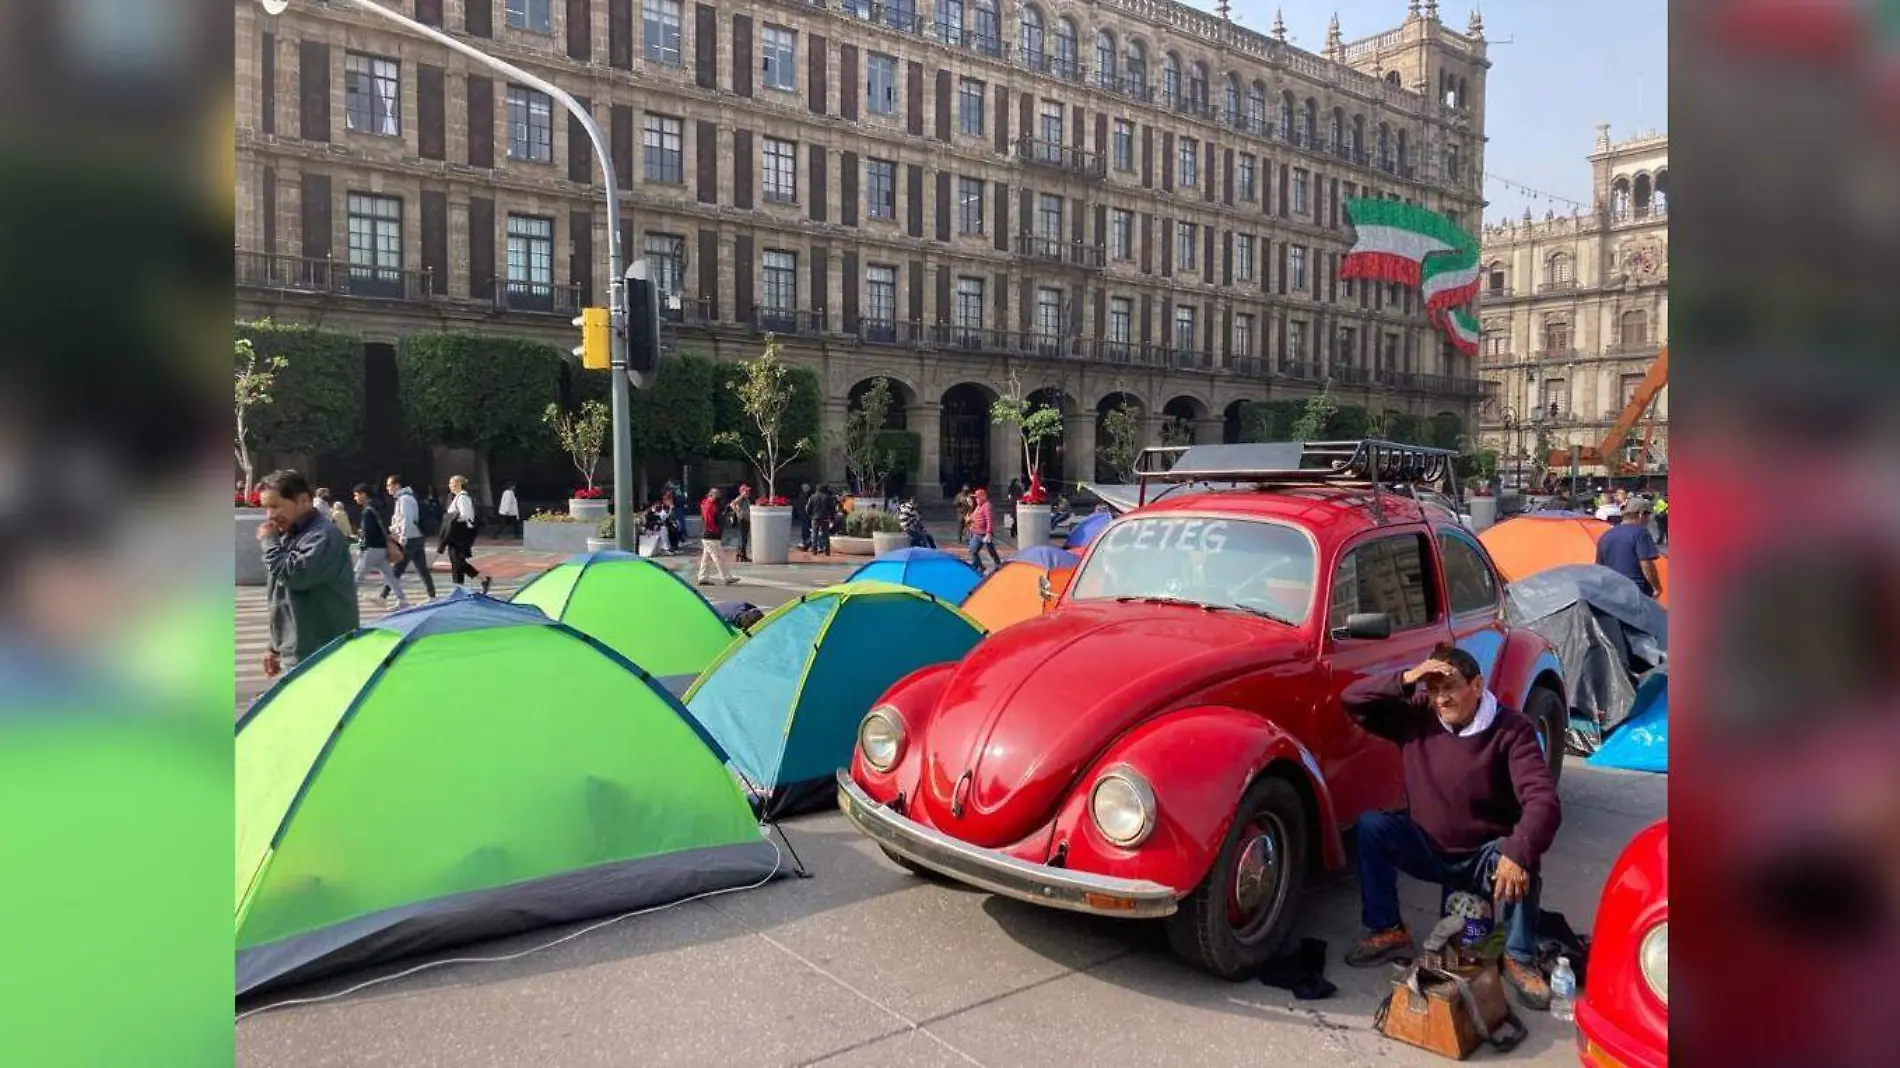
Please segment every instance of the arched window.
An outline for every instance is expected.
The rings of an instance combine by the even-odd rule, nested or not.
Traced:
[[[1487,279],[1487,289],[1492,295],[1503,296],[1507,291],[1507,276],[1503,260],[1497,260],[1489,264],[1486,271]]]
[[[1147,71],[1147,54],[1144,44],[1138,40],[1130,40],[1127,46],[1125,66],[1128,86],[1137,96],[1146,97],[1148,88]]]
[[[1611,193],[1611,211],[1613,220],[1624,220],[1630,217],[1631,211],[1631,190],[1629,180],[1625,178],[1618,178],[1613,183]]]
[[[1571,326],[1567,318],[1551,317],[1545,320],[1542,326],[1543,350],[1548,353],[1560,353],[1571,348]]]
[[[1653,212],[1658,215],[1664,215],[1668,213],[1667,173],[1666,169],[1658,171],[1655,179],[1653,197]]]
[[[1561,251],[1550,254],[1545,263],[1545,281],[1547,285],[1554,286],[1565,285],[1574,282],[1574,264],[1569,254]]]
[[[1316,99],[1308,98],[1305,103],[1302,119],[1302,143],[1307,146],[1313,146],[1317,144],[1317,131],[1318,105]]]
[[[1342,110],[1334,109],[1329,119],[1329,133],[1328,148],[1337,155],[1343,146],[1345,126]]]
[[[1116,41],[1111,32],[1104,30],[1097,33],[1096,44],[1098,76],[1101,85],[1111,86],[1116,83],[1118,53]]]
[[[1385,79],[1388,83],[1396,87],[1402,87],[1402,83],[1401,76],[1397,70],[1387,72]]]
[[[1239,119],[1241,115],[1241,95],[1238,80],[1234,75],[1230,74],[1225,77],[1224,104],[1224,110],[1227,121],[1232,125],[1239,125]]]
[[[1001,51],[1001,23],[995,0],[975,0],[973,33],[979,51],[992,56],[998,55]]]
[[[1628,349],[1645,345],[1648,340],[1648,314],[1642,310],[1631,310],[1623,313],[1620,318],[1619,329],[1620,344]]]
[[[1020,45],[1026,62],[1034,69],[1040,69],[1045,49],[1043,14],[1036,7],[1027,5],[1022,10],[1020,18]]]
[[[1266,88],[1262,82],[1254,81],[1250,87],[1248,97],[1248,114],[1250,128],[1256,133],[1263,132],[1266,122]]]
[[[1651,196],[1652,188],[1650,176],[1645,173],[1636,176],[1633,187],[1633,213],[1635,218],[1644,218],[1649,214],[1651,203]]]
[[[1189,72],[1188,94],[1191,102],[1200,107],[1205,108],[1209,101],[1209,73],[1205,63],[1196,60],[1190,65]]]
[[[1070,19],[1064,17],[1058,19],[1056,27],[1055,44],[1055,62],[1060,72],[1068,76],[1074,77],[1078,64],[1078,38],[1076,26]]]
[[[1167,53],[1164,58],[1162,94],[1165,102],[1172,107],[1181,102],[1181,73],[1178,57],[1172,53]]]
[[[1295,104],[1293,94],[1289,91],[1283,91],[1281,99],[1279,123],[1280,135],[1283,139],[1292,140],[1296,137],[1295,112]]]
[[[1391,152],[1391,133],[1389,125],[1381,122],[1377,130],[1377,144],[1378,166],[1389,173],[1393,168],[1393,164]]]

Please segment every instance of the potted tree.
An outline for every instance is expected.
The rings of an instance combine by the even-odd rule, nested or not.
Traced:
[[[550,403],[543,413],[543,420],[554,432],[584,482],[583,487],[575,491],[569,501],[569,513],[581,522],[598,522],[608,514],[609,504],[604,493],[595,486],[598,464],[611,427],[611,408],[599,399],[584,401],[577,413],[564,412],[558,404]]]
[[[1102,415],[1102,431],[1108,439],[1098,449],[1099,464],[1107,468],[1116,482],[1130,484],[1135,481],[1135,470],[1142,451],[1140,416],[1124,401]]]
[[[236,580],[238,585],[259,586],[266,584],[266,575],[255,532],[265,516],[255,495],[256,473],[249,446],[250,427],[247,419],[253,409],[273,403],[271,392],[278,374],[289,362],[281,355],[259,357],[250,339],[239,337],[235,343],[235,423],[234,454],[243,478],[235,496],[236,554]]]
[[[790,377],[792,368],[780,359],[776,335],[767,334],[763,353],[757,359],[741,362],[741,375],[729,384],[753,432],[723,431],[715,437],[715,444],[739,451],[757,472],[765,493],[752,507],[750,555],[755,564],[785,564],[789,559],[791,532],[791,508],[788,500],[776,492],[777,479],[784,468],[812,450],[812,440],[804,437],[788,445],[782,441],[786,417],[794,398]]]
[[[1020,434],[1029,486],[1017,507],[1017,543],[1019,547],[1048,544],[1053,517],[1040,478],[1040,461],[1045,443],[1060,438],[1064,430],[1059,409],[1046,406],[1032,406],[1023,394],[1019,377],[1012,369],[1009,381],[1009,391],[994,402],[991,411],[992,422],[1014,428]]]
[[[884,435],[892,404],[890,381],[878,376],[860,400],[857,408],[846,413],[842,446],[846,462],[855,476],[859,485],[858,507],[882,507],[885,485],[894,466],[895,455]]]

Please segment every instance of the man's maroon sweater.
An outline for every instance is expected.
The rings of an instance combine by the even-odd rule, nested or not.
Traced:
[[[1404,683],[1401,672],[1367,677],[1351,685],[1341,697],[1346,710],[1365,730],[1400,745],[1411,818],[1435,845],[1447,853],[1471,853],[1494,839],[1503,839],[1500,852],[1527,869],[1535,868],[1553,841],[1561,821],[1560,799],[1533,727],[1523,713],[1501,706],[1491,727],[1472,737],[1462,737],[1446,729],[1432,709],[1426,687]]]

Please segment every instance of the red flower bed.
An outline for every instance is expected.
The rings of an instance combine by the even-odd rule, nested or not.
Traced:
[[[581,500],[592,500],[603,499],[606,495],[603,489],[597,488],[584,488],[575,490],[571,495],[572,499]]]
[[[757,502],[759,506],[772,507],[789,507],[790,503],[788,499],[782,496],[773,496]]]
[[[259,493],[253,492],[248,495],[234,493],[234,507],[239,508],[253,508],[262,507]]]

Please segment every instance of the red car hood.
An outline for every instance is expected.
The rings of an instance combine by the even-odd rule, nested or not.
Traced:
[[[1152,714],[1176,706],[1210,685],[1284,659],[1301,641],[1289,628],[1251,615],[1213,612],[1185,606],[1088,602],[1064,604],[1058,611],[1015,625],[981,642],[959,665],[943,690],[923,743],[924,764],[917,799],[935,826],[973,844],[995,848],[1017,842],[1048,820],[1078,774],[1111,741]],[[959,810],[952,800],[967,773]]]

